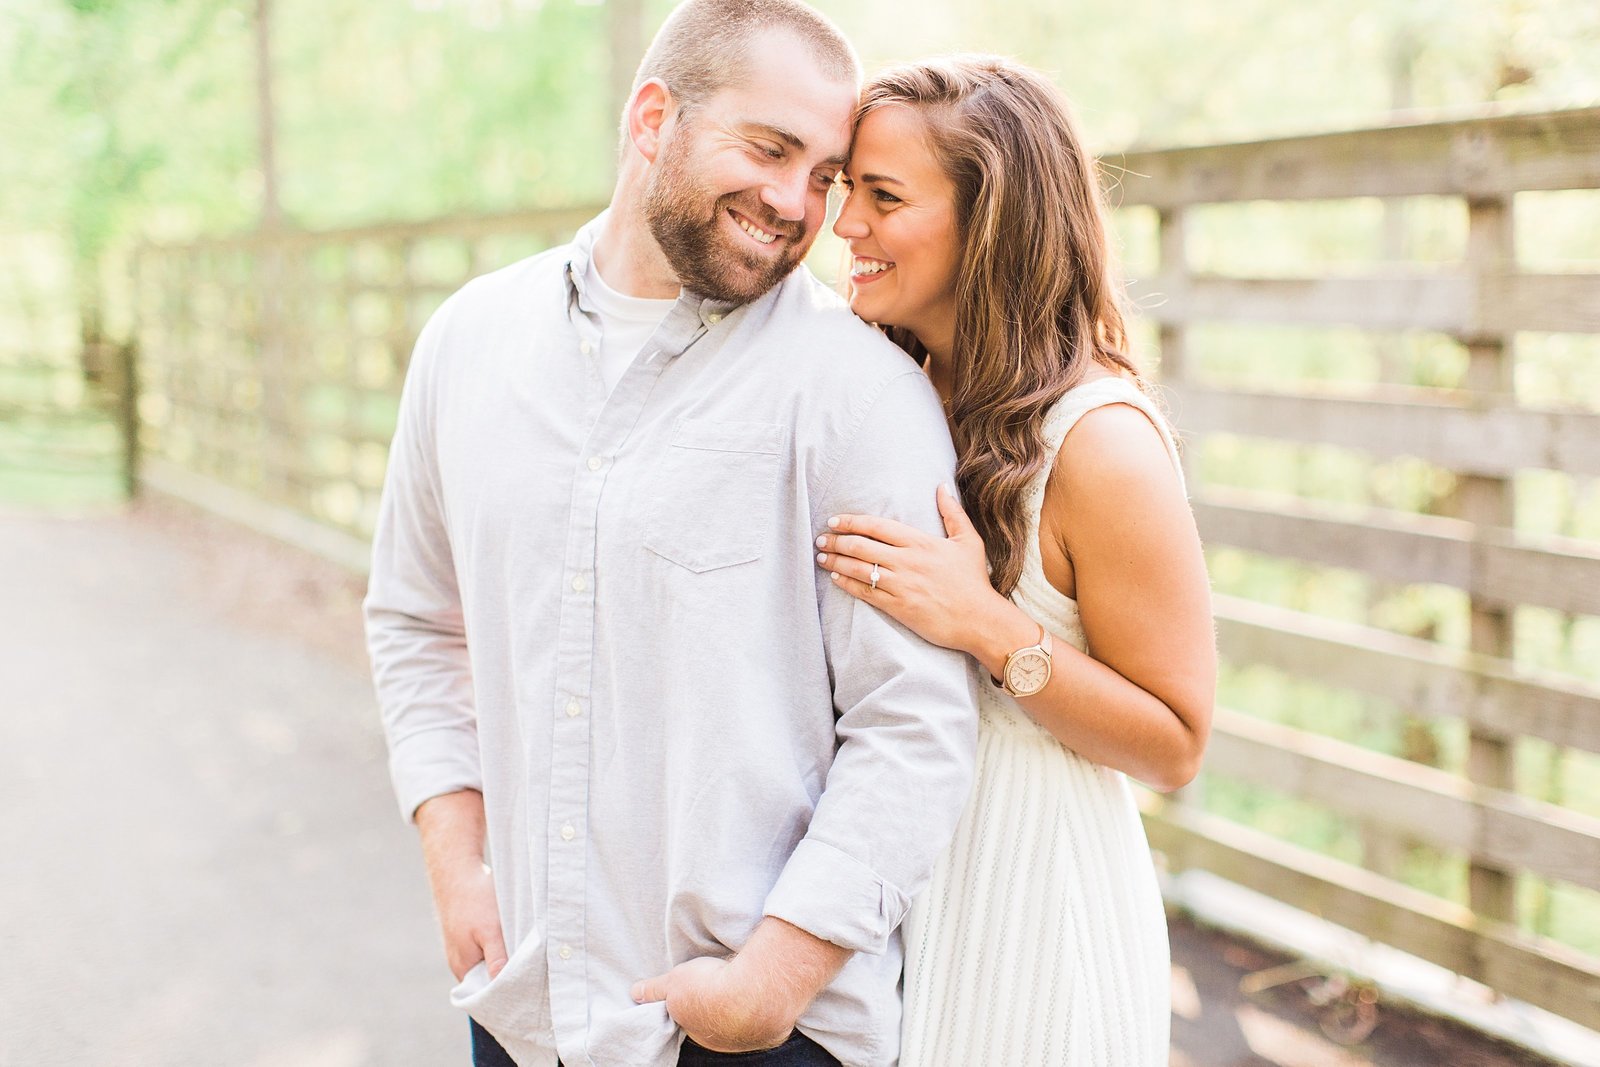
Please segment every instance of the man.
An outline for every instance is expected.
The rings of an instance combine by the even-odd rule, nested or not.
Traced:
[[[847,153],[860,66],[835,27],[797,0],[690,0],[672,15],[646,54],[625,114],[619,176],[611,207],[567,245],[475,281],[451,298],[422,331],[408,374],[375,543],[366,619],[401,810],[417,823],[456,987],[451,998],[471,1015],[476,1063],[617,1067],[715,1063],[893,1065],[898,1054],[900,945],[895,929],[951,834],[969,785],[976,731],[971,672],[962,656],[931,646],[835,587],[813,564],[812,539],[837,512],[886,513],[937,531],[934,486],[950,478],[954,458],[935,394],[916,366],[798,267],[823,222],[828,190]]]

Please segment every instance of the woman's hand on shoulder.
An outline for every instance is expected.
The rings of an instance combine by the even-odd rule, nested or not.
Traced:
[[[845,514],[830,518],[827,529],[817,539],[817,562],[845,592],[881,610],[934,644],[971,653],[998,605],[1009,606],[990,585],[984,543],[951,489],[941,484],[936,497],[947,535],[941,538],[895,520],[874,516]],[[872,580],[874,564],[879,575],[875,586]]]

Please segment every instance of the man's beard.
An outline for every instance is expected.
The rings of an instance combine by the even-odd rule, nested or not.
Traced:
[[[785,223],[756,198],[745,204],[738,193],[720,197],[708,208],[704,206],[707,194],[692,176],[689,128],[681,126],[663,148],[643,196],[643,212],[652,234],[683,287],[703,297],[742,304],[758,298],[779,283],[802,261],[812,241],[804,233],[776,237],[781,244],[778,255],[767,255],[743,246],[722,229],[721,218],[731,206],[769,233],[793,232],[794,223]]]

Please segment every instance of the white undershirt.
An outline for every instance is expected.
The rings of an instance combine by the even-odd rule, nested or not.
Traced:
[[[605,282],[591,256],[584,279],[585,295],[597,314],[601,331],[601,341],[598,366],[607,394],[612,391],[644,345],[676,303],[676,299],[656,299],[632,297],[615,290]]]

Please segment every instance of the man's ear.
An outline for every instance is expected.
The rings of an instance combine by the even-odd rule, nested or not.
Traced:
[[[630,98],[626,113],[626,119],[629,139],[649,163],[654,163],[662,147],[663,133],[677,108],[670,92],[660,79],[652,78],[643,82]]]

